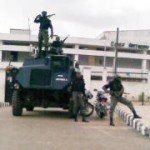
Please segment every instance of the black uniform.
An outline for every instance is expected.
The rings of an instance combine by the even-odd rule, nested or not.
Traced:
[[[83,77],[79,78],[75,78],[72,84],[72,88],[73,94],[72,92],[73,106],[73,112],[75,116],[75,120],[77,120],[77,116],[79,111],[80,111],[83,118],[82,117],[82,121],[85,121],[84,114],[85,110],[84,109],[84,101],[83,97],[85,94],[85,85]]]
[[[103,86],[103,89],[109,89],[110,91],[111,98],[110,113],[110,125],[114,125],[113,120],[113,114],[116,106],[118,102],[119,102],[129,107],[129,109],[133,112],[134,116],[134,118],[140,118],[136,113],[136,112],[131,101],[130,101],[124,97],[122,97],[122,96],[124,92],[124,88],[121,82],[121,80],[115,79],[112,81],[111,81],[107,84]]]
[[[53,54],[57,54],[55,55],[59,54],[62,54],[63,53],[62,49],[64,42],[65,41],[56,41],[58,40],[52,42],[54,43],[51,44],[51,48],[50,53]]]

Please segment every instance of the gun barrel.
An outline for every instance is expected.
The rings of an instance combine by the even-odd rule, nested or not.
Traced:
[[[50,14],[52,15],[47,15],[47,17],[51,17],[55,15],[56,14]]]

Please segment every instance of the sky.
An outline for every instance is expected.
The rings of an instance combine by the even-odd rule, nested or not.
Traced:
[[[70,36],[83,37],[91,38],[95,38],[101,33],[105,31],[114,31],[118,26],[122,30],[131,30],[146,29],[150,29],[150,0],[0,0],[0,33],[9,33],[10,28],[24,29],[28,29],[30,23],[30,27],[33,34],[38,34],[38,26],[40,25],[34,23],[34,18],[44,10],[51,14],[55,13],[56,15],[51,18],[52,23],[54,28],[54,34],[58,35],[63,36],[70,34]]]

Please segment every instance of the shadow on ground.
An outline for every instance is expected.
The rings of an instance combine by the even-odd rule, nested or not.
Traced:
[[[37,118],[51,118],[66,119],[64,118],[68,119],[69,118],[69,114],[67,110],[55,109],[56,110],[52,109],[36,109],[33,111],[29,111],[23,110],[23,115],[20,117],[27,118],[25,117],[30,118],[28,117]]]

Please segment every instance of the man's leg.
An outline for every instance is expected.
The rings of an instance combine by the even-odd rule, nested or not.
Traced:
[[[69,114],[70,118],[74,118],[73,107],[74,104],[72,96],[70,97],[69,106]]]
[[[45,29],[43,33],[43,37],[45,49],[46,56],[48,53],[48,48],[49,38],[48,31],[46,30]]]
[[[83,94],[81,93],[79,93],[79,104],[80,110],[82,117],[82,121],[84,122],[88,122],[90,121],[86,120],[85,115],[85,108]]]
[[[130,101],[123,97],[121,97],[120,99],[119,97],[119,102],[127,106],[132,112],[134,116],[134,118],[142,118],[138,115],[137,114],[131,101]]]
[[[77,123],[78,119],[77,121],[78,109],[78,97],[77,92],[73,92],[72,94],[73,106],[73,112],[74,118]]]
[[[110,111],[110,126],[115,126],[113,118],[114,111],[117,104],[117,102],[118,102],[116,97],[111,97]]]
[[[39,31],[38,38],[38,56],[41,57],[42,47],[43,38],[42,35],[42,31]]]

